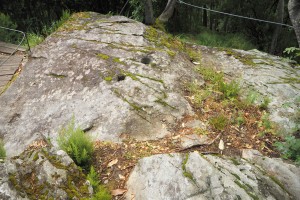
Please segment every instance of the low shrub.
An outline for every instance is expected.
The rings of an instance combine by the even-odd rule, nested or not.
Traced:
[[[83,130],[79,127],[75,128],[75,122],[74,117],[67,126],[62,128],[59,133],[58,142],[60,148],[67,152],[67,153],[74,161],[78,166],[80,166],[85,169],[89,169],[91,158],[94,151],[93,143],[91,137],[85,134]]]
[[[296,164],[300,165],[300,139],[296,139],[295,136],[289,136],[285,137],[285,142],[276,142],[275,145],[279,151],[283,154],[283,158],[288,159],[290,159],[296,162]]]

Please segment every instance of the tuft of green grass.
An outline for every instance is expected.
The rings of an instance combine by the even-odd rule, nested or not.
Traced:
[[[180,37],[183,41],[196,43],[197,44],[206,46],[217,47],[229,48],[240,49],[248,50],[256,48],[255,47],[255,46],[249,42],[249,41],[246,37],[241,34],[223,33],[222,33],[211,31],[207,29],[203,29],[200,34],[195,35],[189,34],[184,34],[180,35]]]
[[[266,97],[263,99],[263,101],[259,106],[261,109],[266,110],[268,109],[268,106],[271,101],[270,98]]]
[[[42,35],[34,33],[28,33],[27,35],[29,46],[32,47],[36,46],[44,41],[45,38]],[[23,46],[27,47],[27,44],[25,43],[24,42]]]
[[[97,56],[104,60],[106,60],[110,58],[110,56],[105,54],[99,53],[98,52]]]
[[[92,155],[94,151],[93,143],[91,137],[85,134],[83,130],[79,127],[75,128],[75,119],[73,118],[66,127],[64,127],[60,130],[58,139],[57,140],[59,145],[62,150],[66,151],[69,156],[73,159],[76,164],[86,170],[89,168]]]
[[[4,144],[1,138],[0,141],[0,159],[5,159],[6,155],[6,151],[4,147]]]
[[[228,125],[229,121],[223,114],[220,114],[220,115],[213,117],[209,120],[210,125],[211,125],[216,129],[220,131],[224,130],[227,125]]]

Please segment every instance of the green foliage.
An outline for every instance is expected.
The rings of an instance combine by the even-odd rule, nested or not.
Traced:
[[[239,112],[237,117],[235,119],[235,123],[239,124],[237,125],[240,126],[242,125],[245,124],[245,120],[246,121],[244,116],[242,112]]]
[[[101,185],[99,185],[97,190],[95,191],[97,191],[93,196],[91,199],[92,200],[111,200],[112,198],[112,197],[108,190],[105,186]]]
[[[223,114],[220,114],[220,115],[213,117],[209,120],[210,125],[211,125],[216,129],[221,131],[224,130],[224,129],[227,125],[229,121]]]
[[[204,80],[208,81],[212,84],[216,84],[217,85],[221,82],[222,82],[224,77],[223,73],[219,73],[217,72],[213,69],[209,67],[198,66],[196,70],[203,76]]]
[[[236,98],[238,95],[240,90],[239,83],[238,83],[235,81],[231,81],[230,83],[226,83],[222,81],[220,81],[219,86],[220,87],[219,90],[223,93],[223,97],[228,99],[229,98]]]
[[[43,28],[41,33],[46,36],[49,35],[55,31],[65,22],[69,19],[71,15],[70,11],[66,10],[64,11],[63,11],[62,15],[58,21],[54,21],[50,26],[45,25]]]
[[[248,93],[246,97],[245,102],[247,105],[253,105],[257,100],[259,96],[259,94],[255,91],[251,91],[249,92]]]
[[[213,87],[222,93],[222,97],[225,98],[235,98],[238,96],[240,89],[239,85],[236,81],[232,81],[228,83],[224,82],[224,74],[220,72],[220,73],[217,72],[211,68],[207,67],[199,66],[196,70],[203,76],[204,80],[209,81],[209,83],[213,85]]]
[[[93,197],[90,199],[95,200],[108,200],[112,199],[112,198],[108,190],[105,186],[101,185],[100,184],[99,178],[97,172],[95,171],[93,166],[91,166],[89,174],[88,173],[87,178],[91,184],[92,188],[93,186],[94,193]]]
[[[28,42],[31,48],[39,44],[44,41],[45,37],[49,35],[58,29],[64,22],[68,20],[71,14],[70,15],[70,11],[63,11],[63,13],[60,19],[57,21],[51,22],[53,23],[49,26],[44,25],[42,30],[41,33],[42,34],[36,33],[29,33],[27,34]],[[23,46],[27,47],[27,42],[26,44],[24,41]]]
[[[294,60],[298,62],[300,65],[300,48],[292,47],[288,47],[290,48],[286,48],[283,52],[283,55],[288,58],[292,60]]]
[[[244,36],[240,34],[224,33],[220,33],[208,30],[209,29],[203,29],[200,34],[195,35],[187,34],[183,34],[179,37],[185,41],[197,43],[197,44],[202,45],[208,46],[217,47],[231,48],[248,50],[256,48],[255,47],[255,46],[249,42],[249,40]]]
[[[270,114],[267,113],[263,114],[263,115],[261,119],[262,121],[262,126],[267,130],[273,129],[272,128],[272,124],[270,120],[269,119],[269,115]]]
[[[283,157],[287,159],[291,159],[295,161],[299,166],[300,164],[300,139],[297,139],[293,136],[288,136],[286,137],[285,138],[285,142],[279,142],[275,143],[275,145],[279,151],[283,154]]]
[[[4,29],[0,28],[0,41],[2,41],[12,43],[16,43],[22,36],[21,34],[13,31],[11,31]],[[15,29],[17,28],[17,25],[13,22],[9,16],[4,14],[0,12],[0,26],[8,28]]]
[[[30,47],[33,47],[39,44],[44,41],[44,37],[41,35],[40,35],[33,33],[29,33],[27,34],[28,42]],[[27,44],[26,43],[22,44],[27,47]]]
[[[62,149],[67,152],[68,155],[73,159],[76,164],[86,169],[89,167],[92,155],[94,151],[93,143],[90,137],[84,133],[82,129],[79,127],[75,128],[75,122],[74,117],[65,128],[64,126],[61,130],[60,130],[58,139],[58,143],[61,149]]]
[[[6,156],[6,151],[4,147],[4,144],[1,138],[0,141],[0,159],[4,159]]]
[[[270,98],[266,97],[262,100],[264,101],[258,106],[262,109],[265,110],[267,110],[268,106],[271,101]]]
[[[94,190],[96,190],[100,182],[99,183],[99,179],[98,175],[93,166],[91,166],[90,171],[87,176],[87,178],[91,184],[91,186],[92,186]]]

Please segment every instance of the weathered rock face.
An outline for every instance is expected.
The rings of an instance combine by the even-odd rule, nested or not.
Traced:
[[[81,13],[76,15],[67,23],[56,32],[46,39],[43,43],[33,50],[32,57],[17,80],[0,98],[1,109],[0,126],[0,136],[4,137],[8,156],[16,155],[34,140],[45,137],[55,138],[58,129],[69,121],[74,115],[77,124],[94,136],[95,139],[120,141],[120,135],[129,135],[140,140],[155,139],[168,135],[178,119],[185,115],[193,114],[191,108],[185,99],[180,89],[185,80],[200,79],[193,71],[193,64],[177,53],[171,52],[167,47],[159,47],[146,39],[147,27],[140,23],[121,16],[114,16],[110,17],[94,13]]]
[[[206,128],[207,124],[191,117],[194,113],[184,94],[183,87],[185,83],[197,80],[200,86],[204,82],[199,74],[194,71],[195,66],[185,54],[179,51],[180,47],[173,49],[166,38],[160,38],[163,34],[140,23],[121,16],[106,16],[94,13],[80,13],[75,15],[56,32],[46,39],[43,43],[33,50],[32,56],[19,77],[5,93],[0,96],[0,138],[4,138],[5,146],[9,158],[5,164],[0,164],[0,199],[38,199],[42,197],[58,199],[79,198],[89,197],[90,188],[84,183],[84,177],[65,153],[51,149],[45,151],[38,149],[25,150],[33,141],[46,138],[55,143],[58,130],[74,116],[77,124],[96,139],[121,142],[123,137],[128,135],[139,140],[150,140],[168,136],[186,114],[192,120],[185,123],[186,128]],[[145,200],[150,199],[227,199],[300,199],[300,169],[276,159],[266,158],[253,151],[244,151],[244,159],[240,160],[208,155],[204,156],[197,153],[158,155],[141,159],[131,174],[127,183],[128,190],[127,199]],[[234,78],[240,80],[243,87],[253,89],[271,99],[270,109],[272,119],[280,124],[284,130],[291,130],[298,124],[295,114],[299,106],[299,68],[277,58],[255,51],[242,51],[238,50],[226,51],[211,48],[195,46],[195,48],[202,51],[202,64],[218,67],[226,73],[228,78]],[[181,145],[184,149],[209,142],[207,137],[193,134],[180,138]]]
[[[46,148],[38,148],[36,149],[33,148],[26,150],[18,156],[7,160],[5,163],[0,163],[0,172],[1,176],[0,185],[0,198],[4,200],[35,199],[71,199],[69,198],[78,199],[89,198],[91,195],[92,188],[86,180],[85,176],[68,156],[64,151]]]
[[[261,103],[264,98],[269,98],[270,102],[268,107],[271,114],[271,120],[277,123],[281,127],[283,132],[293,132],[300,128],[299,107],[300,109],[300,66],[288,60],[255,50],[248,51],[238,50],[225,50],[213,48],[195,46],[195,48],[200,49],[202,53],[202,61],[207,64],[205,65],[214,67],[224,72],[229,79],[234,79],[239,81],[241,85],[245,90],[245,97],[250,91],[255,91],[259,93],[256,103]]]
[[[298,199],[300,194],[300,169],[294,166],[281,162],[279,163],[260,155],[256,155],[252,152],[250,162],[243,159],[239,160],[231,159],[208,155],[204,156],[196,152],[187,154],[179,154],[157,155],[141,159],[133,171],[128,181],[128,191],[126,195],[126,199],[146,200],[154,199],[158,200],[163,199],[181,200],[186,199],[190,200],[209,199],[271,199]],[[265,169],[266,165],[270,167]]]

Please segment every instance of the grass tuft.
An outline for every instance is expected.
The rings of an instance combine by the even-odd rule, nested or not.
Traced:
[[[4,147],[4,144],[1,138],[0,141],[0,159],[5,159],[6,155],[6,151]]]

